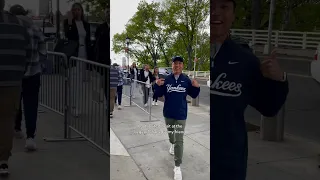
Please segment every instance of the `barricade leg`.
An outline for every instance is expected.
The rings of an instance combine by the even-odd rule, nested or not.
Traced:
[[[149,90],[150,92],[149,91],[148,103],[147,101],[148,105],[148,111],[144,110],[144,111],[148,113],[148,120],[142,121],[139,122],[152,122],[161,121],[155,117],[152,116],[152,99],[153,95],[151,87]]]
[[[75,141],[85,141],[85,139],[83,137],[79,136],[75,137],[71,137],[71,130],[69,126],[70,114],[70,102],[69,98],[71,93],[70,90],[70,72],[68,66],[65,65],[68,65],[69,64],[67,58],[65,54],[53,52],[49,52],[49,54],[51,54],[55,56],[59,56],[63,58],[65,66],[64,65],[64,92],[63,90],[64,96],[64,127],[63,138],[56,138],[44,137],[43,140],[47,142],[56,142]]]

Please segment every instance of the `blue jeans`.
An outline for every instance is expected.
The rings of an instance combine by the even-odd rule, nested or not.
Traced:
[[[115,98],[115,104],[117,101],[118,98],[118,105],[121,105],[122,100],[123,86],[122,84],[121,86],[117,86],[117,94]]]
[[[22,90],[20,104],[18,112],[15,123],[15,130],[20,131],[21,131],[22,113],[22,107],[21,100],[23,100],[24,110],[24,115],[25,119],[26,129],[27,138],[34,138],[35,136],[36,127],[37,121],[38,107],[40,83],[40,74],[36,74],[36,75],[23,79],[22,84]]]

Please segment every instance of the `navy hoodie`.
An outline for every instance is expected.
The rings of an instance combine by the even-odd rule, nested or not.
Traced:
[[[288,92],[288,82],[279,82],[263,77],[260,70],[260,61],[253,53],[237,44],[228,38],[222,45],[215,58],[211,57],[211,67],[210,71],[211,83],[210,89],[211,93],[210,98],[210,109],[211,131],[210,139],[211,141],[211,178],[219,180],[245,180],[246,174],[248,151],[248,140],[244,115],[245,110],[248,105],[253,107],[266,117],[272,117],[276,115],[283,105],[286,99]]]
[[[187,118],[188,107],[187,106],[187,98],[186,100],[187,95],[192,96],[190,97],[195,98],[199,95],[200,91],[200,86],[199,88],[195,87],[193,87],[191,81],[186,75],[182,74],[181,73],[179,77],[176,81],[174,74],[169,74],[165,79],[164,85],[159,87],[156,83],[155,86],[155,92],[154,92],[156,97],[160,97],[164,96],[165,98],[163,113],[165,118],[170,118],[178,120],[186,120]]]

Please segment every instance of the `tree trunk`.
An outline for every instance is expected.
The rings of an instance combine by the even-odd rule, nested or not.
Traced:
[[[261,7],[261,0],[252,0],[251,13],[252,13],[251,16],[251,25],[252,29],[258,29],[260,28],[261,20],[261,13],[260,15]]]
[[[283,20],[281,28],[282,31],[287,30],[289,25],[291,12],[292,10],[292,1],[290,0],[286,0],[286,5],[283,16]]]

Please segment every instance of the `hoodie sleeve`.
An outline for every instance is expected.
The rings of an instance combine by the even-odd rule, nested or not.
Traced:
[[[193,98],[197,98],[200,92],[200,87],[196,87],[192,86],[191,80],[189,78],[188,83],[187,94]]]
[[[277,81],[272,80],[264,77],[263,76],[260,70],[260,63],[259,59],[255,57],[254,68],[253,73],[254,71],[253,77],[251,94],[249,104],[257,110],[264,116],[268,117],[272,117],[276,115],[284,104],[286,100],[289,91],[288,82],[287,80],[283,82]]]
[[[161,97],[165,95],[166,94],[166,90],[165,85],[159,86],[156,84],[154,86],[155,89],[154,94],[156,97]]]

